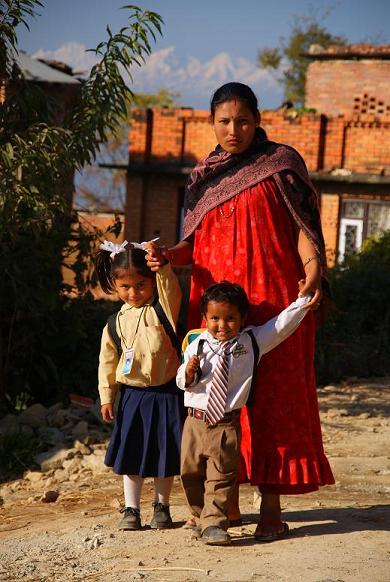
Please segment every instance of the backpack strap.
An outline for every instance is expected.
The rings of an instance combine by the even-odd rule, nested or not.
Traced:
[[[152,306],[156,312],[157,316],[169,338],[176,352],[179,359],[181,359],[181,345],[176,333],[171,324],[164,310],[159,301],[158,296],[155,297],[152,303]]]
[[[152,305],[156,313],[159,320],[170,339],[172,344],[175,349],[179,359],[181,358],[181,346],[178,338],[174,330],[157,297],[155,296]],[[109,333],[116,347],[119,357],[122,353],[121,341],[116,329],[116,324],[119,311],[108,317],[107,322]]]
[[[122,352],[121,340],[116,330],[116,324],[117,318],[119,311],[118,311],[109,316],[107,320],[107,323],[109,334],[117,349],[118,355],[121,356]]]
[[[259,348],[252,330],[248,328],[247,332],[251,340],[253,352],[254,360],[251,386],[246,404],[247,407],[250,407],[252,404],[254,391],[253,389],[255,382],[258,364],[259,357],[260,353],[259,352]]]

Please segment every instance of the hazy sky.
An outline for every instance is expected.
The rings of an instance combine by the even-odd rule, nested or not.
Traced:
[[[280,104],[281,90],[269,73],[261,72],[255,67],[258,48],[277,46],[281,36],[289,37],[295,17],[313,15],[333,34],[346,36],[349,42],[389,43],[390,0],[337,0],[333,1],[283,0],[155,0],[141,1],[133,0],[136,5],[158,12],[164,18],[163,37],[159,38],[155,46],[155,57],[150,67],[137,76],[135,90],[154,91],[163,86],[172,90],[177,89],[183,96],[184,104],[207,108],[211,88],[227,80],[240,80],[253,85],[264,105],[270,107]],[[41,15],[30,22],[30,31],[19,28],[19,47],[29,54],[62,60],[81,70],[87,66],[82,54],[86,48],[92,48],[106,38],[105,28],[108,23],[114,32],[125,24],[125,12],[119,9],[127,0],[44,0],[45,6],[40,11]],[[329,14],[324,18],[327,9]]]

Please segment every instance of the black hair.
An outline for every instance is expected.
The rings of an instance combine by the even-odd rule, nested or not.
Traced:
[[[115,279],[121,275],[124,271],[143,276],[147,278],[155,279],[155,274],[147,265],[145,257],[146,252],[142,249],[134,248],[129,243],[122,252],[118,253],[111,259],[109,251],[101,249],[95,254],[95,270],[100,285],[104,292],[110,294],[114,293],[116,289],[115,284]]]
[[[255,118],[257,118],[258,112],[258,101],[256,96],[250,87],[244,84],[236,82],[230,82],[223,85],[216,90],[211,100],[210,110],[212,119],[214,119],[216,107],[221,104],[236,99],[245,103],[253,114]]]
[[[201,312],[204,316],[207,311],[208,302],[213,301],[219,303],[228,303],[237,307],[242,317],[246,317],[249,307],[249,301],[246,292],[240,285],[231,283],[231,282],[225,280],[223,281],[212,285],[206,289],[200,300],[200,306]]]

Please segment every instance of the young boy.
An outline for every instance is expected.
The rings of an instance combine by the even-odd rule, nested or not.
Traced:
[[[261,326],[244,328],[248,307],[248,299],[245,292],[239,285],[225,281],[208,287],[201,299],[201,310],[206,322],[206,329],[185,350],[183,363],[179,368],[176,379],[178,387],[185,391],[184,402],[188,412],[183,431],[181,455],[181,479],[188,504],[199,525],[197,532],[204,543],[212,545],[227,545],[232,542],[226,531],[228,527],[227,507],[237,479],[241,433],[240,428],[240,410],[249,397],[253,376],[262,355],[268,352],[293,333],[308,312],[303,308],[311,297],[300,297],[276,317]]]

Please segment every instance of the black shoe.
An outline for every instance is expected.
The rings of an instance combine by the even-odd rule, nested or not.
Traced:
[[[231,545],[231,539],[228,533],[221,528],[217,526],[209,526],[202,532],[201,539],[205,544],[212,545]]]
[[[153,529],[168,529],[173,527],[173,524],[168,505],[164,505],[158,502],[153,503],[154,510],[154,514],[149,526]]]
[[[125,513],[122,519],[118,525],[118,529],[123,530],[138,530],[142,529],[141,522],[140,510],[136,508],[127,507],[120,510],[121,513]]]

